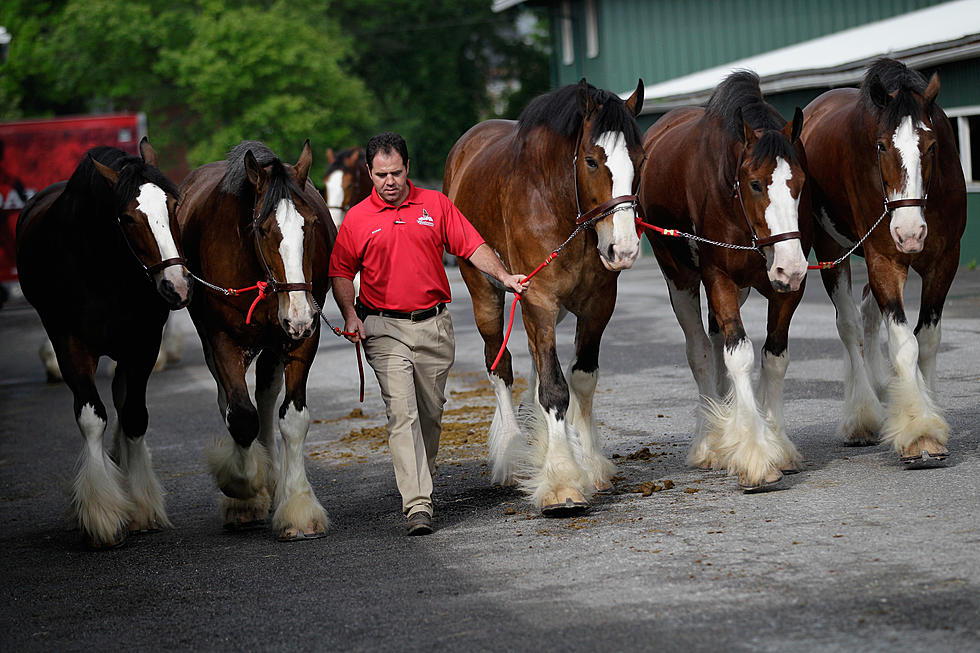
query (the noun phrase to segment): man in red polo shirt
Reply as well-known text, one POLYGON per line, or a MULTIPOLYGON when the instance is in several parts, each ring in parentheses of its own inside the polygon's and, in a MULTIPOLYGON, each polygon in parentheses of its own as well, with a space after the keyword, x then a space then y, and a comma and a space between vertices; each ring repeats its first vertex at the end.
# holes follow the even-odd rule
POLYGON ((349 210, 340 228, 328 268, 335 299, 343 315, 350 342, 363 342, 365 354, 377 377, 387 411, 389 442, 403 511, 408 517, 408 534, 417 535, 432 533, 432 476, 440 435, 446 383, 456 352, 451 316, 444 306, 451 300, 450 286, 442 262, 443 249, 468 260, 514 293, 526 291, 525 275, 512 275, 467 219, 442 192, 418 188, 408 180, 409 160, 405 139, 390 131, 372 137, 366 147, 368 166, 374 189, 370 196, 349 210), (352 279, 361 272, 360 295, 356 298, 352 279))

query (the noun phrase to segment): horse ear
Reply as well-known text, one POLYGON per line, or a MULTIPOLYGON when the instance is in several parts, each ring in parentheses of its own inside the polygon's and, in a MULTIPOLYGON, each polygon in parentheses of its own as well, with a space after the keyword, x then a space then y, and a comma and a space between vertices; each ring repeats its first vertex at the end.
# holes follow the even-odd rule
POLYGON ((757 139, 755 131, 744 119, 741 109, 740 108, 735 111, 735 119, 736 123, 741 123, 742 127, 741 131, 739 135, 739 140, 747 147, 751 146, 757 139))
POLYGON ((249 180, 254 187, 259 188, 265 180, 265 171, 259 165, 254 155, 251 150, 247 150, 244 157, 244 164, 247 176, 249 180))
POLYGON ((328 167, 333 164, 336 159, 335 153, 331 147, 328 147, 325 152, 326 156, 326 162, 328 167))
POLYGON ((354 168, 356 165, 361 154, 361 152, 356 149, 344 158, 343 164, 347 168, 354 168))
POLYGON ((923 98, 925 102, 925 106, 928 107, 934 102, 940 91, 940 82, 938 74, 934 72, 930 80, 928 85, 923 94, 923 98))
POLYGON ((157 154, 150 144, 147 137, 145 136, 140 140, 139 147, 139 151, 144 162, 153 167, 157 167, 157 154))
POLYGON ((589 85, 584 76, 578 84, 577 90, 578 96, 578 107, 580 115, 584 118, 588 118, 596 109, 596 105, 590 91, 589 85))
POLYGON ((783 129, 783 133, 791 143, 795 143, 800 137, 804 120, 802 109, 800 107, 796 107, 792 122, 787 124, 783 129))
POLYGON ((633 94, 626 100, 625 105, 634 117, 638 116, 643 107, 644 91, 644 85, 642 79, 639 78, 637 87, 633 94))
POLYGON ((891 98, 884 86, 876 74, 869 79, 868 85, 869 95, 874 105, 880 109, 883 109, 890 102, 891 98))
POLYGON ((89 158, 102 177, 104 177, 111 187, 115 187, 118 182, 119 176, 118 172, 96 160, 89 155, 89 158))
POLYGON ((309 139, 306 139, 304 146, 299 159, 294 167, 295 171, 295 179, 300 188, 304 188, 312 162, 312 151, 310 145, 309 139))

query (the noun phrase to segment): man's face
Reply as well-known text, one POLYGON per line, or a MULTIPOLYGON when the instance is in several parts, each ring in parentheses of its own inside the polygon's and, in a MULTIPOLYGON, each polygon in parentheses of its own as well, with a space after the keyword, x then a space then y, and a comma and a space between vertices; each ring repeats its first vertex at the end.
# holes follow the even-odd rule
POLYGON ((374 157, 371 168, 371 179, 380 197, 387 203, 394 206, 400 205, 407 197, 409 192, 408 181, 408 163, 404 162, 400 154, 394 151, 390 152, 378 151, 374 157))

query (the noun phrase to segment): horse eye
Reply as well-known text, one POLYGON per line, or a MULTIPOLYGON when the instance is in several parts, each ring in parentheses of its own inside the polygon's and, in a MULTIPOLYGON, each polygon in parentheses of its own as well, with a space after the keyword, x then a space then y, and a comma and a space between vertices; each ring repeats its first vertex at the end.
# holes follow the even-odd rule
POLYGON ((127 214, 122 214, 119 218, 119 222, 124 225, 131 225, 136 223, 136 219, 127 214))
POLYGON ((886 152, 886 148, 887 149, 885 144, 881 142, 880 141, 877 145, 878 151, 883 153, 886 152))
POLYGON ((595 159, 591 157, 587 157, 586 159, 586 163, 590 169, 596 169, 598 168, 598 164, 596 160, 595 159))
POLYGON ((751 189, 755 192, 762 192, 763 190, 762 184, 758 181, 754 180, 750 182, 750 184, 751 189))

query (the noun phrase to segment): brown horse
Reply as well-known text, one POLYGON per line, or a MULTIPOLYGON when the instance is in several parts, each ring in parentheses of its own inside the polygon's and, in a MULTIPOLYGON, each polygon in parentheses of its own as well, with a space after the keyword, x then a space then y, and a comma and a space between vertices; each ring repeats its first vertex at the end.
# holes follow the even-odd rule
POLYGON ((333 222, 339 227, 348 209, 368 196, 373 187, 367 167, 366 154, 363 147, 355 146, 336 153, 329 147, 326 152, 328 165, 323 180, 325 189, 324 194, 333 222))
POLYGON ((161 333, 170 311, 186 305, 191 295, 190 277, 181 256, 175 214, 178 190, 156 167, 156 154, 145 138, 139 143, 140 157, 110 147, 90 149, 68 181, 49 186, 30 199, 19 216, 17 228, 17 263, 23 294, 36 308, 51 342, 62 374, 74 397, 75 418, 84 440, 72 489, 72 514, 90 546, 98 548, 120 545, 130 531, 151 531, 170 525, 145 441, 147 425, 146 386, 160 347, 161 333), (112 395, 118 418, 111 457, 104 452, 102 442, 108 418, 93 378, 98 361, 104 354, 117 362, 112 383, 112 395))
POLYGON ((198 291, 189 311, 202 342, 205 358, 217 383, 219 408, 233 441, 224 440, 208 451, 209 465, 224 496, 223 509, 226 528, 257 525, 267 518, 274 489, 276 510, 272 522, 281 540, 292 540, 323 536, 328 520, 307 479, 303 449, 310 421, 306 400, 306 382, 319 343, 318 312, 328 287, 327 264, 337 232, 323 198, 307 178, 312 159, 308 141, 295 166, 284 164, 268 147, 250 140, 235 147, 224 160, 194 169, 181 186, 182 198, 177 214, 190 270, 212 287, 198 291), (274 431, 275 403, 285 378, 285 396, 277 415, 282 440, 278 458, 274 431), (256 359, 255 396, 258 409, 251 402, 244 374, 256 359), (260 281, 262 295, 226 295, 219 289, 252 287, 260 281), (276 301, 258 301, 267 291, 276 301))
POLYGON ((644 143, 647 159, 640 190, 641 204, 650 223, 699 236, 701 240, 648 236, 667 283, 673 310, 685 335, 687 356, 701 396, 696 438, 687 460, 692 466, 726 468, 747 492, 765 489, 780 481, 783 471, 796 471, 801 457, 786 435, 782 405, 782 385, 788 363, 788 331, 791 318, 802 297, 812 228, 804 152, 799 138, 803 116, 799 108, 789 124, 762 97, 757 76, 748 70, 730 74, 716 89, 705 108, 677 109, 666 114, 646 132, 644 143), (763 349, 758 397, 749 380, 754 364, 754 350, 741 321, 740 306, 752 287, 769 300, 767 336, 763 349), (708 335, 702 321, 700 287, 703 283, 708 303, 708 335))
POLYGON ((476 125, 461 137, 448 156, 443 189, 512 271, 530 271, 568 241, 558 258, 538 274, 522 299, 523 318, 534 363, 533 378, 526 402, 532 429, 530 450, 523 446, 511 399, 513 376, 510 353, 505 351, 495 372, 489 369, 502 344, 504 292, 467 261, 459 260, 461 271, 473 300, 477 326, 485 342, 486 363, 498 403, 489 434, 494 482, 513 483, 520 471, 532 499, 547 515, 574 512, 588 506, 586 498, 594 489, 607 489, 614 467, 599 450, 591 405, 597 381, 600 339, 614 309, 619 270, 631 267, 639 252, 633 187, 643 156, 635 117, 642 105, 642 81, 627 102, 584 81, 532 100, 517 121, 492 120, 476 125), (555 352, 555 327, 568 311, 576 315, 576 355, 567 384, 555 352), (568 242, 578 220, 595 226, 568 242), (525 469, 514 468, 521 458, 525 469))
POLYGON ((857 245, 867 264, 871 294, 865 293, 862 308, 864 326, 863 343, 858 311, 851 293, 850 268, 845 258, 840 266, 822 270, 822 280, 837 310, 837 328, 846 350, 845 415, 840 429, 850 444, 873 444, 879 436, 910 466, 932 466, 946 457, 949 428, 934 401, 936 354, 940 343, 942 308, 957 269, 960 244, 966 221, 965 183, 950 122, 935 100, 941 87, 936 74, 929 80, 895 60, 881 59, 869 68, 860 89, 840 89, 826 92, 807 106, 803 136, 815 189, 816 232, 814 245, 821 260, 837 259, 857 245), (914 334, 906 319, 902 294, 910 266, 922 277, 921 305, 914 334), (883 316, 888 336, 888 349, 894 376, 888 374, 878 334, 883 316), (887 413, 879 400, 887 395, 887 413), (886 225, 874 228, 887 217, 886 225))

